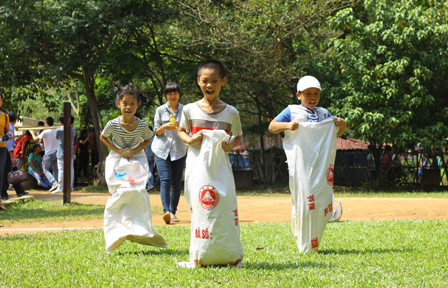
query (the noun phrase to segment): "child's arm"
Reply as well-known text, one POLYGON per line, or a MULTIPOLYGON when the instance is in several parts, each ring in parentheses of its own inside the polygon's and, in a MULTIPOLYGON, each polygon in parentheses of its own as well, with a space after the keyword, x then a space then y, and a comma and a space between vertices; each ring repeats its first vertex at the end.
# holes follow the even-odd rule
POLYGON ((294 131, 298 129, 299 123, 295 121, 289 122, 280 122, 274 119, 275 120, 272 120, 269 126, 269 131, 274 134, 277 134, 286 130, 290 130, 294 131))
POLYGON ((187 144, 191 146, 196 146, 202 143, 202 139, 203 135, 200 133, 194 135, 190 137, 186 132, 186 129, 184 128, 179 127, 178 132, 178 137, 187 144))
POLYGON ((346 121, 342 118, 336 117, 334 121, 334 123, 336 127, 339 127, 339 132, 338 130, 337 136, 340 136, 346 131, 347 125, 346 121))
POLYGON ((243 135, 239 135, 241 136, 232 136, 232 137, 229 142, 224 141, 221 141, 222 147, 225 152, 231 152, 241 141, 243 137, 243 135))
POLYGON ((113 144, 109 138, 101 134, 100 136, 100 140, 111 150, 118 154, 118 155, 122 155, 122 152, 123 150, 116 148, 114 144, 113 144))
POLYGON ((141 151, 150 144, 152 139, 150 138, 151 139, 143 140, 139 146, 134 149, 124 149, 122 153, 123 157, 128 158, 136 154, 141 151), (127 152, 128 151, 130 152, 127 152))

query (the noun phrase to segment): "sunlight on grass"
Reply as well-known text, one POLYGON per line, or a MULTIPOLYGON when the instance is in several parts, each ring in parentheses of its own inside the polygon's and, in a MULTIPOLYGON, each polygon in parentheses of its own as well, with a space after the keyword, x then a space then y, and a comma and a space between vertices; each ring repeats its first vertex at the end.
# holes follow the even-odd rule
POLYGON ((202 268, 192 269, 178 268, 175 263, 189 260, 189 242, 190 228, 183 226, 155 226, 166 239, 170 248, 164 249, 140 245, 128 241, 112 253, 106 255, 104 238, 102 230, 84 231, 70 231, 58 233, 23 234, 0 237, 2 254, 9 256, 2 259, 2 266, 9 269, 0 269, 0 286, 27 286, 50 287, 58 286, 93 287, 140 287, 144 286, 167 287, 213 287, 223 285, 234 287, 404 287, 448 287, 448 239, 445 234, 448 229, 448 220, 403 220, 392 221, 342 222, 328 225, 319 252, 315 254, 299 254, 288 223, 243 224, 241 240, 245 251, 244 268, 202 268))

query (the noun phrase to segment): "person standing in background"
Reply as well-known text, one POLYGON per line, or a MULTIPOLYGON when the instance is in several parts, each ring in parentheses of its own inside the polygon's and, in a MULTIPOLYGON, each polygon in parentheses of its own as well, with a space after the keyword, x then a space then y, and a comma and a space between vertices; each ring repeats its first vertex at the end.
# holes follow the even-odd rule
POLYGON ((22 167, 25 154, 27 148, 30 143, 31 135, 29 131, 26 131, 24 136, 20 137, 17 141, 16 146, 14 150, 13 156, 15 157, 17 161, 17 165, 16 165, 20 170, 22 167))
POLYGON ((88 139, 89 139, 90 148, 91 152, 91 175, 93 175, 94 168, 99 162, 99 156, 97 143, 96 138, 95 132, 93 129, 93 134, 90 134, 88 139))
MULTIPOLYGON (((7 150, 6 159, 3 175, 2 192, 2 200, 8 200, 9 198, 7 191, 9 186, 7 178, 8 177, 8 173, 12 171, 12 166, 17 164, 17 161, 13 154, 14 152, 14 129, 15 129, 14 125, 16 122, 18 117, 16 112, 12 111, 8 113, 10 122, 9 125, 9 131, 12 135, 8 141, 7 139, 6 146, 7 150)), ((18 197, 20 197, 30 194, 27 192, 25 192, 20 182, 17 184, 13 184, 14 189, 18 197)))
POLYGON ((63 125, 64 119, 64 114, 60 114, 58 120, 59 118, 59 124, 63 127, 56 129, 56 138, 58 142, 57 151, 58 171, 59 169, 58 178, 58 189, 51 193, 62 193, 64 185, 64 129, 70 129, 71 136, 70 137, 71 141, 70 146, 70 151, 65 151, 65 153, 70 153, 71 155, 70 160, 71 158, 70 171, 70 181, 71 191, 75 190, 73 186, 74 174, 74 162, 73 164, 74 157, 74 153, 73 149, 74 145, 74 141, 76 136, 76 129, 72 126, 75 118, 71 115, 71 122, 70 126, 66 127, 63 125))
MULTIPOLYGON (((3 185, 3 176, 6 160, 7 155, 6 142, 9 138, 10 133, 9 130, 9 117, 5 110, 1 107, 3 103, 2 97, 3 97, 1 93, 0 94, 0 186, 2 189, 3 185)), ((0 201, 0 210, 6 210, 5 206, 3 204, 1 199, 0 201)))
POLYGON ((88 183, 89 181, 89 172, 90 172, 88 168, 90 160, 89 153, 89 139, 88 134, 86 129, 82 129, 80 135, 78 139, 79 145, 79 153, 78 176, 81 180, 83 183, 86 179, 88 183))
POLYGON ((175 214, 176 213, 180 197, 183 172, 185 165, 187 149, 185 144, 179 137, 177 131, 182 115, 184 105, 179 102, 181 95, 180 87, 176 83, 170 82, 166 85, 164 92, 167 100, 167 103, 157 108, 155 113, 154 126, 156 135, 153 140, 152 145, 152 149, 155 155, 155 160, 157 165, 157 169, 160 181, 160 191, 164 212, 163 219, 166 224, 179 221, 175 214))
MULTIPOLYGON (((45 154, 45 149, 44 144, 45 143, 41 142, 38 144, 41 146, 41 150, 40 154, 43 158, 45 154)), ((45 125, 43 121, 39 121, 37 125, 39 127, 44 127, 44 125, 45 125)), ((36 136, 40 136, 38 135, 42 133, 42 131, 38 131, 34 134, 36 134, 36 136)))
MULTIPOLYGON (((43 142, 45 146, 45 153, 43 159, 43 171, 48 180, 53 184, 50 190, 51 192, 57 189, 58 185, 57 179, 58 179, 57 152, 58 142, 56 138, 56 129, 48 129, 43 131, 37 137, 34 131, 30 131, 33 139, 36 143, 43 142)), ((45 125, 47 127, 52 127, 54 123, 54 119, 51 117, 47 117, 45 125)))

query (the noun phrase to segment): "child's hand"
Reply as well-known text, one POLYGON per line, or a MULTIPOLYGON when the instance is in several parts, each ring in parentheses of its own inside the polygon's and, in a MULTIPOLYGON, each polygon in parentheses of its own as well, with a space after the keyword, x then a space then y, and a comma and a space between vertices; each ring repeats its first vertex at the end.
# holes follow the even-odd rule
POLYGON ((122 148, 121 153, 120 155, 124 158, 130 158, 133 154, 132 155, 132 150, 128 148, 124 149, 123 150, 122 148))
POLYGON ((291 122, 289 122, 288 125, 288 129, 294 131, 298 129, 299 123, 295 121, 291 122))
POLYGON ((342 118, 336 117, 338 118, 335 118, 334 122, 335 126, 340 128, 345 127, 346 129, 347 125, 346 121, 342 118))
POLYGON ((225 152, 231 152, 232 150, 232 146, 231 148, 230 143, 223 140, 221 142, 222 147, 225 152))
POLYGON ((203 136, 200 132, 199 134, 196 134, 192 136, 189 140, 187 144, 189 144, 191 146, 196 146, 203 142, 202 141, 203 136))

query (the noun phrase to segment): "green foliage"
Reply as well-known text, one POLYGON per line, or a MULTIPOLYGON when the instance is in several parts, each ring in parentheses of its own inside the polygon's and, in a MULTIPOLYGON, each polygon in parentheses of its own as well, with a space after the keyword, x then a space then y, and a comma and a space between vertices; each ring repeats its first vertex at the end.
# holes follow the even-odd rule
POLYGON ((416 220, 412 221, 383 221, 345 222, 327 225, 318 254, 299 254, 289 223, 242 224, 241 239, 245 251, 244 268, 207 268, 187 269, 177 267, 176 262, 189 261, 189 248, 190 226, 175 227, 167 225, 155 227, 166 239, 170 249, 164 249, 141 245, 127 241, 113 253, 107 254, 105 250, 104 232, 100 229, 91 231, 69 231, 61 233, 21 234, 0 237, 2 243, 1 250, 5 256, 2 260, 3 266, 10 268, 0 270, 0 286, 28 286, 51 287, 59 286, 84 287, 140 287, 144 286, 167 287, 212 287, 224 285, 234 287, 374 287, 424 287, 444 287, 448 286, 447 271, 448 240, 445 234, 448 228, 448 220, 416 220), (9 271, 21 271, 16 274, 9 271))
POLYGON ((445 145, 448 131, 448 1, 431 1, 409 0, 394 1, 386 0, 377 1, 367 0, 363 4, 364 12, 358 15, 351 8, 340 11, 330 18, 330 25, 333 29, 349 35, 344 39, 335 39, 331 44, 338 58, 340 66, 336 78, 341 84, 331 90, 338 115, 346 118, 355 138, 363 139, 380 146, 384 143, 392 143, 402 148, 411 143, 421 142, 426 148, 432 145, 445 145))

